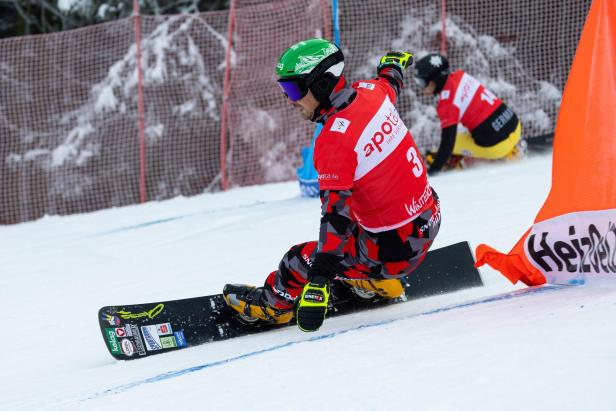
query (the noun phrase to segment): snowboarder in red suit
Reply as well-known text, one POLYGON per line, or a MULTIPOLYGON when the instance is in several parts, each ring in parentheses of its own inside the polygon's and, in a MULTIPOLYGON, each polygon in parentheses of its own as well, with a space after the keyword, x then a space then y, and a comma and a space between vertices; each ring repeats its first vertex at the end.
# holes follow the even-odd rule
POLYGON ((418 60, 414 69, 414 78, 425 96, 438 96, 437 113, 441 123, 441 139, 437 153, 428 152, 426 156, 429 167, 428 174, 434 174, 452 163, 460 162, 464 157, 489 160, 504 159, 517 159, 526 153, 526 142, 521 137, 521 124, 513 110, 474 77, 461 70, 451 71, 448 60, 441 54, 431 53, 418 60))
POLYGON ((400 278, 412 274, 423 260, 439 230, 441 218, 438 197, 428 183, 426 169, 412 136, 396 110, 395 104, 403 84, 404 71, 412 62, 412 55, 404 52, 389 52, 379 62, 376 79, 365 80, 349 85, 343 76, 344 58, 340 48, 325 39, 310 39, 295 44, 282 53, 276 68, 279 84, 288 101, 304 119, 324 124, 315 144, 314 161, 318 176, 322 210, 318 240, 293 246, 283 257, 277 270, 270 273, 262 287, 229 284, 223 289, 224 300, 246 320, 285 323, 295 318, 299 328, 305 331, 316 331, 324 321, 329 297, 329 286, 332 281, 343 281, 358 294, 398 298, 404 291, 400 278))

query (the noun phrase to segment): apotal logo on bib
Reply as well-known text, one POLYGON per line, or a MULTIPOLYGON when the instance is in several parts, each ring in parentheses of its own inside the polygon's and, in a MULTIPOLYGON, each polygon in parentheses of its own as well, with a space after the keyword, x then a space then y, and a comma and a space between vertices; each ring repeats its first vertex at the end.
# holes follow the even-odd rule
POLYGON ((391 101, 386 95, 380 108, 372 117, 362 131, 360 136, 355 145, 354 150, 356 154, 357 164, 354 177, 355 180, 359 180, 380 164, 388 159, 388 158, 404 140, 408 130, 391 101))
POLYGON ((363 149, 366 157, 368 157, 375 151, 382 152, 381 145, 390 143, 396 135, 398 130, 400 127, 400 120, 399 116, 395 110, 391 110, 385 117, 385 121, 380 125, 380 130, 375 132, 372 136, 369 143, 365 145, 363 149))

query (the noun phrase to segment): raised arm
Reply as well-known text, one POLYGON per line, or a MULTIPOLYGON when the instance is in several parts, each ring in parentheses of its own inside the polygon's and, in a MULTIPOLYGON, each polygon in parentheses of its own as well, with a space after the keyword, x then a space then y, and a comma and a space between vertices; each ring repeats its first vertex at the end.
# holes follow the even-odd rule
POLYGON ((404 71, 413 64, 413 55, 409 53, 405 52, 390 51, 380 59, 380 63, 377 67, 377 79, 385 79, 394 91, 396 101, 403 87, 404 71))

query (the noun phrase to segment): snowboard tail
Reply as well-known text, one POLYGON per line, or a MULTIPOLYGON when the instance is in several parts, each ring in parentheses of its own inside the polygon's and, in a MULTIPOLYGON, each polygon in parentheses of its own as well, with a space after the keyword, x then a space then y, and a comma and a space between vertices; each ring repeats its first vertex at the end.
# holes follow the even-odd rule
MULTIPOLYGON (((152 303, 102 307, 99 311, 99 324, 108 350, 115 359, 130 360, 211 342, 218 341, 261 332, 294 324, 274 325, 261 322, 257 324, 245 324, 225 303, 222 294, 152 303)), ((424 261, 417 270, 403 280, 405 292, 402 297, 394 300, 376 299, 369 302, 361 301, 341 282, 333 281, 331 302, 327 317, 337 316, 381 306, 483 285, 479 273, 475 267, 471 250, 467 242, 461 242, 441 248, 429 251, 424 261)))

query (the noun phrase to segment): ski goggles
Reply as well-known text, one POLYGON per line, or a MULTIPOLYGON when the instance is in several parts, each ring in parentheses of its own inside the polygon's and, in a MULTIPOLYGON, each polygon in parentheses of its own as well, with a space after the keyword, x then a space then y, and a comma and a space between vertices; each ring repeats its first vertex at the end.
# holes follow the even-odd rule
POLYGON ((424 88, 426 87, 428 82, 424 78, 416 77, 415 76, 413 77, 416 84, 422 88, 424 88))
POLYGON ((308 88, 303 80, 304 79, 299 79, 279 79, 278 83, 286 97, 291 101, 295 102, 303 98, 308 93, 308 88))

